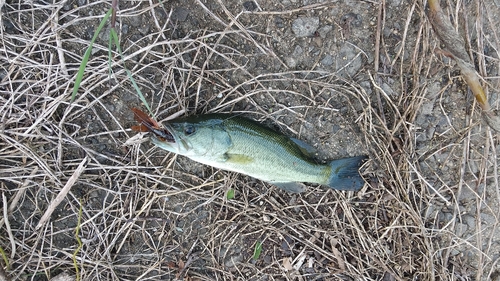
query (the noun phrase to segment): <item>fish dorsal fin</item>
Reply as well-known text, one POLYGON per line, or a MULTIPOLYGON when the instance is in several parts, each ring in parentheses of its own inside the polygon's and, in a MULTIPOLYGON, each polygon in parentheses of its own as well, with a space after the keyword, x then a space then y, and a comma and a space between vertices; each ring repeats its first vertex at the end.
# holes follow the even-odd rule
POLYGON ((295 182, 268 182, 286 191, 293 193, 300 193, 306 190, 304 189, 306 188, 304 184, 295 182))
POLYGON ((295 138, 290 138, 290 140, 294 142, 297 145, 300 150, 304 155, 309 157, 312 158, 317 151, 314 147, 306 143, 305 142, 295 138))

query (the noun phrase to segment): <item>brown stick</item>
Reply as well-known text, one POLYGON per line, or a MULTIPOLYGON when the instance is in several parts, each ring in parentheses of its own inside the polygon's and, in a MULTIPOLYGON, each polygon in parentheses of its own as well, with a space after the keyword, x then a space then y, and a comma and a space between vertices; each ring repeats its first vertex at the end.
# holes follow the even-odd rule
POLYGON ((446 50, 450 56, 454 59, 461 70, 464 79, 470 87, 482 109, 486 111, 491 110, 487 100, 486 95, 480 83, 478 75, 465 48, 465 43, 462 37, 460 37, 453 27, 447 16, 443 13, 438 0, 428 0, 429 8, 428 13, 428 17, 432 25, 433 29, 441 41, 445 46, 446 50))
POLYGON ((445 46, 446 50, 446 55, 454 59, 459 67, 464 78, 474 95, 477 101, 483 110, 483 118, 491 128, 500 133, 500 118, 492 111, 487 99, 484 89, 481 85, 479 76, 475 69, 473 64, 465 48, 465 42, 458 34, 453 27, 448 17, 444 15, 443 11, 440 6, 439 0, 428 0, 429 8, 428 13, 428 17, 432 25, 434 31, 445 46))
POLYGON ((39 222, 35 229, 37 230, 41 228, 49 219, 51 215, 56 208, 64 199, 72 187, 76 182, 81 174, 85 169, 87 162, 87 157, 85 157, 74 172, 65 185, 61 190, 54 200, 52 201, 42 217, 39 222))

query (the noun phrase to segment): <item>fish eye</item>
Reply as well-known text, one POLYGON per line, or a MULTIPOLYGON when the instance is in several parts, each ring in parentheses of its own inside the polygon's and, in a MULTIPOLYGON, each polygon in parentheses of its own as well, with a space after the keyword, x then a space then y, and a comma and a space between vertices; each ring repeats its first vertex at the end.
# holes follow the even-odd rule
POLYGON ((194 126, 190 125, 186 125, 184 128, 184 132, 186 135, 190 135, 194 133, 196 130, 194 126))

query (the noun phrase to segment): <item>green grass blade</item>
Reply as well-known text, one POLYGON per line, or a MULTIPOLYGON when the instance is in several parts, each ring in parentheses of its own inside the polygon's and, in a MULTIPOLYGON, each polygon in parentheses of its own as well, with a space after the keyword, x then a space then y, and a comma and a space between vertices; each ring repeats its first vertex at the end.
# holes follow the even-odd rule
MULTIPOLYGON (((123 56, 118 37, 118 35, 114 29, 111 29, 110 34, 110 40, 114 40, 113 41, 118 50, 124 68, 126 72, 128 77, 130 80, 140 99, 152 116, 153 115, 154 115, 142 92, 136 83, 135 80, 132 75, 131 71, 130 71, 126 68, 125 63, 123 59, 123 56)), ((111 41, 110 44, 111 46, 111 41)))
POLYGON ((254 260, 256 260, 260 257, 262 250, 262 243, 263 242, 257 241, 255 245, 253 257, 254 260))
POLYGON ((93 45, 96 40, 98 35, 101 31, 112 12, 111 8, 105 15, 103 19, 101 21, 97 29, 94 33, 93 37, 82 59, 82 61, 80 65, 79 70, 76 76, 75 82, 72 94, 71 101, 72 103, 75 99, 77 93, 80 87, 81 82, 91 53, 93 45))
MULTIPOLYGON (((112 73, 112 66, 113 58, 112 51, 113 47, 112 43, 113 41, 110 34, 108 42, 108 77, 111 77, 112 73)), ((113 30, 112 28, 111 30, 113 30)), ((110 32, 111 34, 111 31, 110 32)))
POLYGON ((235 196, 235 190, 233 189, 229 189, 227 193, 226 198, 229 200, 233 199, 235 196))
POLYGON ((8 267, 9 269, 9 260, 6 253, 5 252, 1 246, 0 247, 0 254, 2 257, 5 263, 7 269, 8 267))

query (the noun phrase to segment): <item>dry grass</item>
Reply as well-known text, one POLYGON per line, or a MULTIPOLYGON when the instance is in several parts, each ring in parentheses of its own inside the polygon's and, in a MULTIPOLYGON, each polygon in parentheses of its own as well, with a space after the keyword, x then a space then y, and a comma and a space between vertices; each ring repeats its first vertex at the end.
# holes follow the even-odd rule
MULTIPOLYGON (((0 62, 0 190, 3 199, 0 226, 0 245, 10 266, 0 262, 0 280, 49 280, 64 270, 75 273, 73 255, 82 280, 251 280, 386 280, 485 280, 499 276, 498 235, 500 198, 497 167, 498 136, 482 123, 476 106, 470 106, 461 93, 466 92, 451 63, 434 51, 439 45, 426 18, 421 0, 405 5, 397 52, 392 53, 392 38, 382 36, 375 48, 376 66, 366 64, 355 79, 340 78, 336 73, 314 70, 249 72, 250 56, 237 46, 247 45, 283 70, 285 64, 268 43, 271 37, 246 25, 248 14, 235 12, 225 1, 215 1, 209 5, 195 1, 213 25, 178 39, 168 39, 175 25, 158 17, 159 4, 130 6, 121 10, 119 17, 124 18, 145 14, 155 23, 147 36, 135 42, 124 41, 124 60, 159 116, 167 119, 184 113, 218 111, 242 113, 278 126, 287 134, 316 139, 298 124, 310 123, 318 113, 342 121, 371 157, 364 173, 368 184, 357 194, 313 188, 300 195, 287 194, 253 179, 196 165, 185 159, 161 152, 139 138, 122 145, 134 135, 128 128, 133 119, 129 108, 138 102, 118 58, 112 66, 113 74, 108 77, 107 46, 97 43, 76 101, 69 104, 72 81, 87 42, 74 26, 97 22, 104 13, 84 17, 86 9, 107 10, 105 3, 94 3, 64 11, 61 4, 3 4, 0 62), (437 132, 421 146, 417 140, 430 129, 418 127, 416 121, 430 105, 441 116, 446 130, 437 132), (41 217, 62 192, 68 192, 46 222, 41 217), (263 255, 256 261, 251 260, 256 241, 263 242, 263 255), (349 110, 342 116, 333 104, 340 99, 349 110), (232 187, 238 192, 235 199, 227 200, 225 194, 232 187), (80 229, 81 250, 75 237, 76 227, 80 229), (387 93, 387 82, 397 94, 387 93), (81 224, 76 224, 82 207, 81 224)), ((466 42, 490 94, 498 92, 499 53, 482 54, 486 45, 498 51, 497 21, 500 11, 476 0, 467 7, 449 2, 445 12, 455 17, 455 25, 460 31, 465 24, 466 42), (457 20, 466 14, 466 22, 457 20)), ((255 13, 254 18, 266 21, 276 14, 289 15, 325 8, 328 4, 317 4, 303 8, 255 13)), ((373 3, 374 11, 380 7, 380 17, 373 34, 384 34, 387 7, 373 3)), ((361 57, 372 51, 359 47, 361 57)), ((493 98, 491 107, 499 107, 493 98)), ((336 150, 333 155, 346 156, 336 150)))

